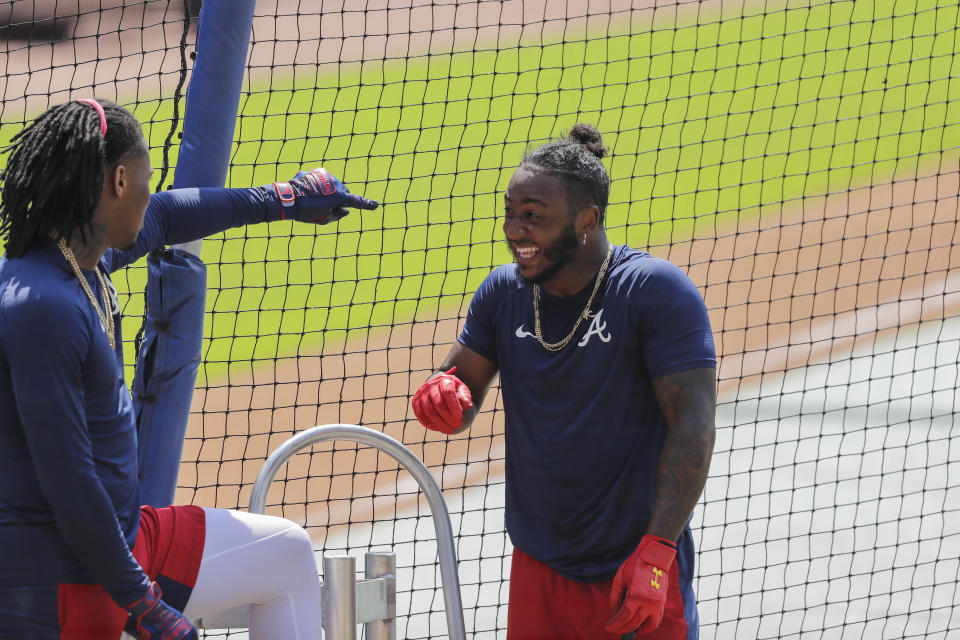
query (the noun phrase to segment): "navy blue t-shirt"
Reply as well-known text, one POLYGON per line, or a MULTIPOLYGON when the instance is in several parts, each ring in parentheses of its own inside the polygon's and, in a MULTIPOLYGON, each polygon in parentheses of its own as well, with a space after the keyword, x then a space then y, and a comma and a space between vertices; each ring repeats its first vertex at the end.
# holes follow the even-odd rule
MULTIPOLYGON (((108 338, 93 307, 54 241, 44 238, 21 258, 0 257, 0 588, 63 583, 99 583, 122 606, 143 596, 149 582, 131 553, 139 523, 139 491, 136 430, 132 401, 123 377, 119 311, 114 303, 116 350, 111 350, 108 338)), ((184 189, 152 195, 135 248, 108 251, 97 266, 105 276, 166 244, 186 242, 232 227, 279 217, 279 209, 265 201, 263 192, 252 189, 184 189)), ((102 310, 104 297, 93 269, 82 271, 102 310)), ((8 605, 17 613, 18 604, 0 602, 0 612, 8 605)))
MULTIPOLYGON (((533 286, 523 281, 514 263, 497 268, 483 281, 473 298, 459 342, 498 365, 506 420, 506 526, 515 547, 576 581, 609 580, 646 531, 655 495, 658 463, 666 426, 651 386, 651 380, 688 369, 717 366, 713 338, 704 301, 692 281, 676 265, 625 246, 614 246, 610 266, 592 306, 594 316, 582 323, 572 341, 558 353, 544 349, 534 335, 533 286)), ((548 343, 559 342, 569 333, 592 292, 593 281, 579 293, 562 299, 541 291, 540 310, 543 339, 548 343)))

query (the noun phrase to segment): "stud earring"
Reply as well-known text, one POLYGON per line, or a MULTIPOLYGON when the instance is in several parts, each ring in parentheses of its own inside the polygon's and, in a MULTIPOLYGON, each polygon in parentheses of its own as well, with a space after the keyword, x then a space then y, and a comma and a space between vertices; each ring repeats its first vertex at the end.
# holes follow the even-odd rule
POLYGON ((587 242, 587 234, 585 233, 583 234, 582 245, 585 246, 587 242))

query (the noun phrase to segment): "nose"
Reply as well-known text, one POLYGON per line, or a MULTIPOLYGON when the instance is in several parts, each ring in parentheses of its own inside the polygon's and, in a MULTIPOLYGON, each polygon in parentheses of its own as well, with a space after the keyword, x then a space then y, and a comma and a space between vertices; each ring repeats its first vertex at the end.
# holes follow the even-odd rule
POLYGON ((516 217, 504 218, 503 227, 504 235, 509 240, 515 240, 524 236, 527 230, 526 225, 516 217))

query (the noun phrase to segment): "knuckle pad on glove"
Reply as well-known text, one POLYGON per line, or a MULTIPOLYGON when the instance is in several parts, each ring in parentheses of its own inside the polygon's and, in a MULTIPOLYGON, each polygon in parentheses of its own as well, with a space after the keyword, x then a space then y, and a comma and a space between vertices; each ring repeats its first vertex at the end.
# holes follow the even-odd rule
POLYGON ((440 377, 437 386, 440 392, 441 396, 445 399, 449 397, 455 392, 456 384, 451 380, 449 376, 440 377))
POLYGON ((317 168, 309 173, 319 193, 325 196, 330 196, 337 192, 336 181, 330 173, 325 168, 317 168))
POLYGON ((302 177, 303 181, 305 182, 307 187, 314 193, 320 193, 320 185, 318 181, 313 172, 309 172, 302 177))

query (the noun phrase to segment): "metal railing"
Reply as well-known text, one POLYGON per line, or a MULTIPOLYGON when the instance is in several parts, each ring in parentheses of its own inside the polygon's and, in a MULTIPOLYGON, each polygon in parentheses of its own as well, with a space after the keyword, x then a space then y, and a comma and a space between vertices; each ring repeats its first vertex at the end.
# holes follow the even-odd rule
MULTIPOLYGON (((436 532, 439 562, 449 638, 453 640, 466 640, 465 626, 463 614, 453 533, 448 510, 439 487, 424 463, 400 442, 378 431, 356 425, 333 424, 311 428, 292 437, 271 454, 262 467, 254 484, 248 510, 253 513, 264 513, 269 487, 281 467, 300 450, 327 441, 346 440, 374 447, 393 458, 412 475, 424 493, 430 507, 436 532)), ((324 557, 323 626, 327 640, 353 640, 356 636, 356 624, 364 622, 367 640, 393 640, 395 636, 395 581, 395 561, 390 553, 386 559, 367 553, 366 564, 366 580, 356 583, 353 557, 324 557), (380 593, 385 593, 385 612, 381 605, 380 593)))

